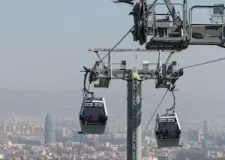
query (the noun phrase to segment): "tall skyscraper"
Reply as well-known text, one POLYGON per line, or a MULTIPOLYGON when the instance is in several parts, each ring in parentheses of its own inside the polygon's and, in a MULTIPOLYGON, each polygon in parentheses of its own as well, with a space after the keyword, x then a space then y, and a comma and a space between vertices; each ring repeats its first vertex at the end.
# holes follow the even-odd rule
POLYGON ((48 113, 46 116, 45 120, 44 133, 44 144, 47 145, 55 142, 55 135, 53 121, 52 116, 48 113))

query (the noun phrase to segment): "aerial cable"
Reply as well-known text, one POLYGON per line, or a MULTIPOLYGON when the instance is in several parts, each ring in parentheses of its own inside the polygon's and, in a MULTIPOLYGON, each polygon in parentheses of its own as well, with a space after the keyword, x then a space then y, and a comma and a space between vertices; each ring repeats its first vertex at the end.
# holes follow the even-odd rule
POLYGON ((140 21, 143 20, 143 19, 148 13, 155 4, 157 1, 158 0, 154 0, 154 1, 151 5, 151 7, 150 5, 146 12, 144 12, 141 18, 139 18, 141 19, 137 21, 128 31, 127 33, 126 31, 126 34, 113 46, 111 50, 109 50, 109 52, 101 59, 100 59, 99 63, 100 63, 109 55, 110 55, 113 50, 122 42, 133 29, 136 25, 137 26, 140 21))
MULTIPOLYGON (((154 1, 149 7, 143 14, 141 18, 127 31, 129 32, 126 32, 126 34, 113 46, 103 58, 98 61, 100 63, 102 63, 105 58, 110 55, 113 50, 114 52, 114 50, 127 36, 134 28, 135 27, 137 26, 140 21, 144 19, 144 18, 155 4, 157 1, 158 0, 154 0, 154 1)), ((94 70, 96 68, 94 67, 93 67, 90 72, 94 70)), ((90 83, 92 82, 91 80, 90 83)))
POLYGON ((167 115, 169 111, 171 111, 175 112, 176 102, 176 98, 174 92, 174 90, 171 90, 171 91, 173 98, 173 104, 171 108, 167 109, 167 115))
POLYGON ((181 68, 186 69, 187 69, 199 66, 208 64, 213 63, 220 61, 225 60, 225 56, 224 58, 221 58, 213 60, 200 63, 187 66, 181 68))
POLYGON ((165 93, 159 103, 155 110, 150 119, 146 125, 142 133, 143 134, 144 134, 147 128, 151 122, 156 113, 164 100, 169 90, 168 88, 165 93))

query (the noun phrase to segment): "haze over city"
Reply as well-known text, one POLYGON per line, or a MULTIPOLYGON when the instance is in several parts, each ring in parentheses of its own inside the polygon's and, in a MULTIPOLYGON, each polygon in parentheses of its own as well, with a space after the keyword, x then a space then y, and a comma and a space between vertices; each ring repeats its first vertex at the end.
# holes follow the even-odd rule
MULTIPOLYGON (((92 67, 97 59, 95 53, 88 52, 88 48, 112 48, 117 42, 130 28, 133 24, 133 17, 128 15, 132 8, 129 4, 115 4, 108 0, 89 1, 75 0, 50 0, 46 1, 42 0, 36 1, 22 0, 18 1, 14 0, 8 0, 6 1, 0 1, 0 29, 1 33, 0 40, 0 111, 0 116, 4 117, 23 116, 36 116, 43 120, 46 114, 50 112, 56 119, 67 118, 71 120, 71 123, 78 123, 79 117, 79 113, 82 101, 82 94, 84 73, 80 72, 83 68, 83 66, 92 67)), ((225 101, 224 97, 225 93, 225 70, 225 61, 219 62, 184 70, 184 74, 176 83, 177 90, 176 95, 177 113, 182 124, 190 123, 197 124, 207 121, 223 125, 225 120, 225 101)), ((96 89, 92 87, 91 90, 96 92, 96 95, 105 97, 106 102, 109 115, 109 124, 112 125, 113 121, 120 117, 126 125, 127 93, 126 82, 117 80, 118 81, 111 81, 109 89, 96 89)), ((177 53, 173 55, 172 60, 176 60, 180 67, 186 66, 225 57, 224 49, 216 46, 190 46, 185 50, 177 53)), ((155 80, 143 82, 143 86, 142 119, 144 124, 148 121, 157 106, 166 89, 155 89, 155 80)), ((122 60, 127 60, 128 66, 141 66, 143 61, 147 60, 156 64, 158 56, 157 52, 149 52, 127 53, 114 52, 112 58, 113 62, 119 62, 122 60), (134 60, 134 54, 137 54, 137 60, 134 60)), ((133 38, 131 33, 117 48, 144 48, 139 46, 137 42, 133 42, 133 38)), ((204 11, 195 13, 194 21, 203 22, 209 22, 210 12, 204 11)), ((173 101, 172 97, 169 93, 158 112, 163 114, 167 108, 172 106, 173 101)), ((188 0, 188 6, 208 4, 210 5, 214 4, 216 0, 206 0, 202 1, 188 0)), ((162 53, 162 61, 166 59, 168 53, 162 53)), ((216 3, 224 3, 224 0, 218 0, 216 3)), ((150 66, 154 68, 157 66, 150 66)))

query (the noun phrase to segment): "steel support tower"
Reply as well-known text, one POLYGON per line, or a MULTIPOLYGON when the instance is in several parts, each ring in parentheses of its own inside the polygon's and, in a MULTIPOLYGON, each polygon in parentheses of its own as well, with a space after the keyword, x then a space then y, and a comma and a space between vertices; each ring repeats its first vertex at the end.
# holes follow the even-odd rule
POLYGON ((130 160, 141 160, 142 155, 141 146, 141 109, 142 105, 141 88, 141 81, 137 81, 139 80, 133 78, 132 75, 132 71, 130 71, 128 80, 127 81, 127 159, 130 160))
MULTIPOLYGON (((118 80, 125 80, 127 83, 127 160, 142 160, 142 136, 141 138, 142 132, 141 126, 142 110, 141 112, 142 106, 142 82, 146 80, 158 80, 163 83, 160 88, 168 88, 168 84, 163 82, 169 82, 170 80, 175 81, 180 77, 176 77, 166 74, 169 73, 165 70, 163 72, 160 68, 156 67, 156 69, 149 69, 149 64, 153 64, 158 66, 158 63, 143 62, 143 68, 139 69, 134 67, 131 69, 126 68, 126 62, 121 60, 121 63, 115 63, 122 65, 118 68, 112 69, 111 55, 109 53, 108 58, 108 62, 106 66, 105 63, 97 61, 96 62, 93 68, 93 81, 98 81, 98 84, 94 84, 94 87, 101 88, 109 88, 109 81, 117 79, 118 80), (160 79, 162 72, 167 73, 160 79)), ((110 49, 97 48, 89 49, 89 51, 96 53, 100 61, 99 51, 106 52, 110 50, 110 49)), ((131 49, 118 49, 114 52, 124 52, 134 50, 137 52, 142 52, 147 50, 131 49)), ((172 65, 168 63, 170 58, 174 51, 171 51, 171 54, 167 57, 166 65, 172 65)), ((158 83, 155 85, 158 86, 158 83)))

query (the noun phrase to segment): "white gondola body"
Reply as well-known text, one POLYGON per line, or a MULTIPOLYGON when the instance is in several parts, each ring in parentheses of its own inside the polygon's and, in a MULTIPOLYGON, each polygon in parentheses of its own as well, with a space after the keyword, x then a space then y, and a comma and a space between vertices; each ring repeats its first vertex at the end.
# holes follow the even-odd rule
POLYGON ((178 147, 180 142, 181 127, 180 126, 179 120, 176 113, 171 113, 173 114, 165 114, 157 117, 156 121, 155 130, 157 144, 159 148, 166 147, 178 147))
POLYGON ((106 109, 105 99, 102 97, 98 98, 94 97, 95 98, 90 97, 88 98, 84 98, 84 100, 83 100, 80 112, 80 120, 81 132, 84 134, 102 134, 106 131, 105 130, 107 124, 108 118, 107 107, 106 109), (103 117, 103 120, 99 120, 100 115, 101 116, 103 117))

